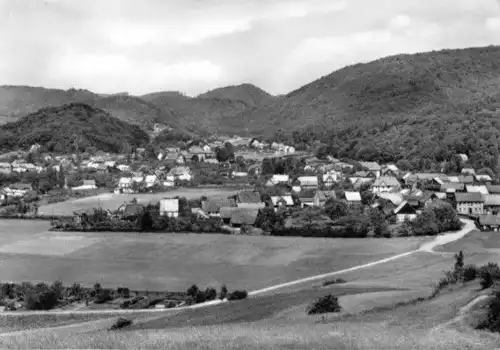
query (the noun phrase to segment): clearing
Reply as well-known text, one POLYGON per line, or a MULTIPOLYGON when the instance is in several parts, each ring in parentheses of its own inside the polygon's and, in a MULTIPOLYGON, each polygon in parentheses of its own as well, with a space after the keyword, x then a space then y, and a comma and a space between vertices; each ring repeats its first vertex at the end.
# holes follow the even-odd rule
POLYGON ((158 202, 161 198, 181 196, 191 199, 198 199, 202 196, 213 197, 225 197, 233 195, 240 191, 234 188, 186 188, 174 189, 169 191, 157 193, 137 194, 121 194, 107 193, 95 196, 76 199, 40 206, 38 214, 44 216, 69 216, 73 215, 74 211, 81 209, 101 207, 106 210, 108 209, 112 211, 117 209, 122 203, 130 202, 133 198, 137 199, 139 203, 146 204, 158 202))
POLYGON ((161 234, 69 232, 48 232, 48 222, 38 221, 5 220, 0 222, 0 280, 23 281, 49 281, 60 280, 67 284, 75 282, 88 285, 99 282, 105 287, 123 286, 135 290, 157 290, 184 291, 193 283, 203 286, 211 285, 217 288, 224 283, 231 289, 256 289, 309 276, 342 269, 374 261, 417 248, 425 240, 418 238, 370 239, 339 239, 236 236, 217 234, 161 234))

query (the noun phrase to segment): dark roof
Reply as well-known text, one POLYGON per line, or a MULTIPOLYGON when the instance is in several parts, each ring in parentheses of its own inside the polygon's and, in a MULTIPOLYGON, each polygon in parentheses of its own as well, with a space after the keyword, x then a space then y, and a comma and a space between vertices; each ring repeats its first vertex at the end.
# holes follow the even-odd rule
POLYGON ((488 190, 491 193, 489 194, 495 193, 499 193, 500 195, 500 185, 495 185, 487 184, 486 186, 488 190))
POLYGON ((460 175, 459 177, 458 175, 459 181, 460 182, 465 184, 469 184, 474 182, 474 176, 472 175, 460 175))
POLYGON ((441 186, 441 191, 445 191, 448 189, 461 190, 465 190, 465 184, 460 182, 458 183, 443 183, 441 186))
POLYGON ((240 203, 260 203, 261 201, 261 197, 259 192, 251 191, 243 191, 239 193, 238 193, 236 197, 237 201, 240 203))
POLYGON ((403 201, 398 207, 394 209, 394 213, 397 214, 401 212, 405 214, 415 214, 416 212, 412 205, 407 201, 403 201))
POLYGON ((220 210, 220 215, 222 219, 230 219, 235 212, 252 212, 260 210, 258 209, 260 208, 255 208, 235 207, 221 207, 220 210))
POLYGON ((245 211, 240 209, 241 210, 234 211, 231 216, 231 224, 249 225, 253 225, 255 222, 258 214, 258 210, 245 211))
POLYGON ((419 206, 419 201, 421 197, 413 195, 403 195, 403 200, 407 202, 413 207, 419 206))
POLYGON ((144 206, 141 204, 126 204, 124 209, 123 216, 126 217, 131 217, 140 215, 144 210, 144 206))
POLYGON ((491 215, 480 215, 479 218, 479 224, 481 225, 496 226, 500 226, 500 218, 499 216, 491 215))
POLYGON ((319 190, 315 192, 318 197, 320 202, 326 201, 331 198, 336 198, 336 193, 333 191, 327 191, 319 190))
POLYGON ((202 202, 202 208, 205 213, 215 212, 219 212, 222 207, 236 207, 236 202, 234 199, 224 198, 208 198, 208 199, 202 202))
POLYGON ((470 193, 456 193, 455 196, 457 202, 484 202, 484 200, 482 194, 477 192, 474 192, 470 193))
POLYGON ((438 198, 437 197, 434 192, 427 191, 421 196, 420 196, 419 200, 421 203, 425 202, 434 197, 434 198, 438 198))

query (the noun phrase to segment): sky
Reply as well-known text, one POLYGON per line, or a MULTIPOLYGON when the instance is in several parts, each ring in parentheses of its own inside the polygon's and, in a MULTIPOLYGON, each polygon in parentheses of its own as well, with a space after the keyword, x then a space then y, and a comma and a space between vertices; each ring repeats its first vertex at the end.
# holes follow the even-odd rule
POLYGON ((217 87, 247 83, 254 84, 273 94, 284 94, 347 65, 395 54, 475 46, 500 45, 500 0, 0 0, 0 85, 26 85, 65 89, 80 88, 100 93, 128 92, 138 95, 156 91, 177 90, 192 96, 217 87))

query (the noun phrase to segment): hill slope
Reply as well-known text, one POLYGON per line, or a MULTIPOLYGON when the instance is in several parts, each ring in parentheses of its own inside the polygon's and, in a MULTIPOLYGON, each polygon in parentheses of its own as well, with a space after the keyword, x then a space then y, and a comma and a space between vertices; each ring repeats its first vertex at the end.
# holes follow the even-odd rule
POLYGON ((392 56, 364 64, 358 64, 341 69, 306 85, 271 104, 244 112, 236 119, 227 119, 221 124, 231 130, 242 123, 256 135, 271 135, 278 129, 283 129, 290 137, 293 131, 308 131, 313 134, 295 133, 295 142, 320 137, 333 143, 335 151, 340 155, 365 158, 395 160, 432 153, 435 159, 446 159, 451 153, 460 151, 471 155, 485 148, 467 144, 466 138, 491 140, 491 145, 498 149, 497 119, 500 114, 496 112, 500 104, 500 47, 486 47, 392 56), (434 154, 443 151, 441 156, 434 154))
POLYGON ((206 98, 210 99, 214 98, 219 99, 226 99, 236 101, 242 101, 248 105, 254 107, 273 101, 273 96, 261 89, 251 84, 239 84, 241 85, 223 87, 212 90, 197 96, 199 98, 206 98))
POLYGON ((78 144, 79 149, 83 151, 88 147, 95 147, 100 150, 112 152, 119 152, 125 142, 134 147, 144 146, 149 140, 148 135, 137 126, 126 123, 113 117, 103 110, 97 109, 82 103, 74 103, 56 107, 44 108, 17 121, 0 126, 0 150, 8 150, 20 148, 27 148, 36 142, 48 150, 56 152, 71 152, 75 150, 75 145, 78 144))

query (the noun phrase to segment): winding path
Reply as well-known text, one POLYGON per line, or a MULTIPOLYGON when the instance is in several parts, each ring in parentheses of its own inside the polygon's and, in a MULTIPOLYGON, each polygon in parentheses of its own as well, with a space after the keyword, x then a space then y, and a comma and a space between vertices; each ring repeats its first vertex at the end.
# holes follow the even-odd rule
MULTIPOLYGON (((247 294, 250 296, 255 296, 285 288, 301 284, 320 280, 341 274, 371 267, 402 258, 418 252, 423 252, 434 253, 434 249, 438 246, 453 242, 460 239, 470 232, 476 229, 474 222, 467 219, 460 219, 465 225, 461 230, 454 232, 440 235, 431 241, 424 244, 417 249, 412 251, 400 254, 369 263, 357 266, 324 274, 313 276, 252 291, 247 294)), ((184 307, 168 309, 156 309, 134 310, 125 309, 109 310, 85 310, 77 311, 73 310, 57 311, 39 311, 7 312, 0 313, 0 318, 4 315, 15 315, 19 316, 32 315, 60 315, 83 314, 98 314, 116 316, 124 314, 143 313, 158 313, 177 312, 180 310, 206 307, 227 302, 227 300, 214 300, 208 302, 184 307)))

